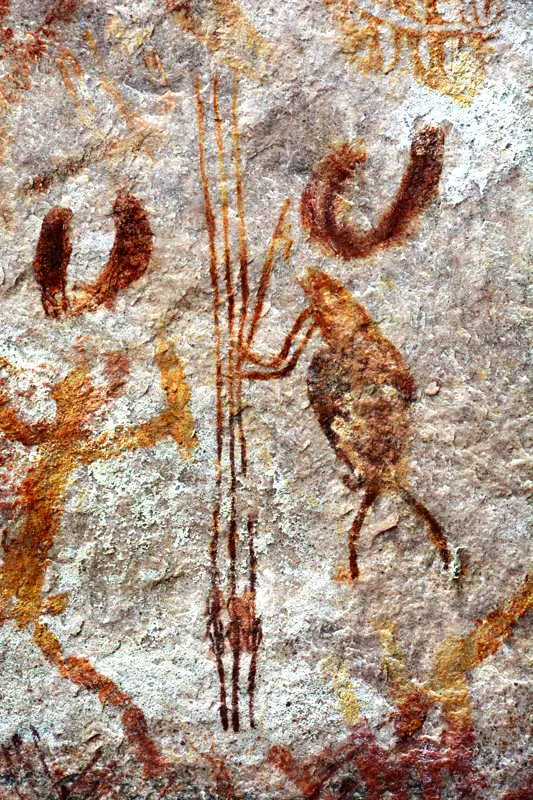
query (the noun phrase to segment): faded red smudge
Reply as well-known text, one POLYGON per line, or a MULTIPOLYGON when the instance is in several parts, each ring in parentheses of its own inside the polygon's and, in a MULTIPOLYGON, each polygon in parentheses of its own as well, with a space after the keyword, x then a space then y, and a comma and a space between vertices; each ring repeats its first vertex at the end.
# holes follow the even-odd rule
POLYGON ((45 25, 49 26, 58 21, 63 21, 70 22, 78 8, 79 4, 78 0, 56 0, 56 1, 47 13, 45 19, 45 25))
POLYGON ((168 764, 159 752, 148 732, 148 727, 143 713, 134 703, 130 696, 121 690, 112 680, 97 672, 86 658, 74 656, 64 657, 59 641, 46 625, 39 622, 35 627, 34 637, 46 658, 57 667, 61 676, 97 695, 102 704, 108 704, 120 710, 124 732, 144 767, 144 775, 149 776, 159 776, 167 770, 168 764))
POLYGON ((86 311, 93 311, 102 304, 112 305, 119 292, 141 277, 147 269, 152 253, 153 235, 148 216, 139 200, 127 191, 121 190, 117 194, 113 208, 115 228, 115 240, 108 262, 94 283, 79 287, 80 298, 69 299, 66 287, 67 271, 72 251, 70 230, 73 214, 69 208, 55 207, 44 217, 33 263, 35 277, 40 287, 42 303, 46 315, 50 317, 75 316, 86 311))
MULTIPOLYGON (((69 21, 77 7, 77 0, 58 0, 46 13, 44 20, 31 31, 26 33, 23 40, 18 39, 11 27, 0 27, 0 38, 1 58, 5 66, 0 82, 0 161, 5 157, 9 140, 6 118, 10 110, 21 101, 24 94, 32 87, 32 69, 47 51, 49 46, 56 38, 56 31, 51 25, 55 22, 69 21)), ((10 12, 10 0, 0 0, 0 21, 10 12)))
POLYGON ((533 796, 533 773, 527 780, 525 784, 522 787, 510 790, 505 794, 502 800, 530 800, 533 796))
POLYGON ((236 793, 231 773, 224 758, 216 757, 209 753, 202 753, 202 756, 210 763, 213 779, 215 784, 214 789, 217 800, 234 800, 236 793))
POLYGON ((117 350, 115 351, 110 351, 104 354, 104 374, 107 384, 107 397, 112 398, 120 396, 124 390, 127 379, 130 372, 129 358, 122 352, 117 350))
POLYGON ((395 197, 390 206, 382 215, 375 227, 368 230, 361 230, 352 222, 344 222, 341 218, 339 205, 347 183, 353 176, 358 165, 363 164, 367 156, 347 143, 343 144, 323 159, 314 173, 301 198, 301 212, 302 224, 308 231, 311 239, 317 242, 329 253, 346 260, 368 256, 374 249, 399 244, 411 230, 413 220, 426 208, 437 193, 444 158, 444 131, 435 127, 426 127, 415 135, 412 141, 409 162, 395 197))

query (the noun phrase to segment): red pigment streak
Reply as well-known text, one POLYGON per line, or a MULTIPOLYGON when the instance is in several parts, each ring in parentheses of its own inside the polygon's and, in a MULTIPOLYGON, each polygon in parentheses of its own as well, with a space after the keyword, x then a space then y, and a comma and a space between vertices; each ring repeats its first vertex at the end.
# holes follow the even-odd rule
POLYGON ((339 202, 346 190, 346 184, 353 176, 357 167, 366 161, 366 155, 346 143, 324 158, 314 173, 301 198, 301 219, 311 238, 322 246, 325 251, 346 260, 369 256, 375 249, 400 244, 411 231, 413 221, 429 204, 436 195, 443 164, 444 148, 444 133, 440 128, 428 127, 415 134, 412 142, 409 162, 395 197, 390 206, 381 216, 376 226, 368 230, 360 230, 354 223, 342 222, 339 212, 339 202))
POLYGON ((120 710, 123 728, 126 736, 144 767, 144 775, 149 776, 157 776, 163 774, 168 766, 149 735, 146 720, 143 713, 134 703, 132 699, 111 680, 95 670, 87 659, 74 656, 63 657, 59 642, 53 633, 42 623, 36 623, 34 637, 46 658, 57 666, 61 676, 97 695, 102 704, 108 704, 120 710))
POLYGON ((121 190, 117 194, 113 208, 115 238, 108 262, 94 283, 78 287, 80 298, 70 299, 66 287, 67 271, 71 256, 70 228, 73 215, 71 209, 55 207, 44 217, 33 263, 34 274, 41 291, 42 304, 46 315, 50 317, 76 316, 86 311, 93 311, 103 304, 112 306, 119 292, 127 288, 144 274, 149 264, 153 248, 153 235, 148 216, 139 200, 128 192, 121 190))

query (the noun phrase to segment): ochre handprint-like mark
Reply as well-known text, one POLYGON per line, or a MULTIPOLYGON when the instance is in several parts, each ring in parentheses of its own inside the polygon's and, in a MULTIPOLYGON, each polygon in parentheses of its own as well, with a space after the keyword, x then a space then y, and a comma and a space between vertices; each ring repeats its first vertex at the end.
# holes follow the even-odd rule
POLYGON ((35 464, 20 487, 18 504, 24 513, 24 521, 19 531, 5 538, 3 559, 0 571, 0 624, 12 619, 20 629, 32 626, 34 640, 47 659, 56 665, 63 677, 98 694, 101 700, 121 710, 124 729, 147 773, 160 773, 164 766, 163 760, 148 735, 145 717, 129 697, 110 680, 96 671, 86 659, 64 655, 59 640, 40 617, 44 614, 59 614, 68 606, 68 595, 43 596, 43 586, 51 548, 61 523, 69 477, 75 468, 101 460, 108 460, 128 451, 151 446, 168 437, 174 438, 185 458, 189 456, 196 442, 194 424, 190 410, 190 394, 181 363, 170 340, 160 339, 155 356, 160 373, 160 381, 168 402, 164 410, 145 423, 93 437, 89 425, 91 417, 109 400, 121 394, 125 387, 128 363, 123 355, 108 355, 107 386, 103 389, 96 387, 90 377, 86 359, 52 387, 52 396, 56 405, 56 416, 52 422, 26 423, 18 416, 5 391, 0 392, 0 430, 7 439, 37 449, 35 464))

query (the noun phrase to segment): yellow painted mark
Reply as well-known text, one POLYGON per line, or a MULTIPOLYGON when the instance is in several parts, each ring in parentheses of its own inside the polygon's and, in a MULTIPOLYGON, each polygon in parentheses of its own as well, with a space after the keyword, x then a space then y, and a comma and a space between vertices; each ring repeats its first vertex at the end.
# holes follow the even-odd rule
POLYGON ((355 725, 361 716, 361 710, 359 702, 347 668, 345 664, 331 656, 325 662, 323 666, 323 676, 332 686, 337 696, 339 710, 344 721, 349 726, 355 725))

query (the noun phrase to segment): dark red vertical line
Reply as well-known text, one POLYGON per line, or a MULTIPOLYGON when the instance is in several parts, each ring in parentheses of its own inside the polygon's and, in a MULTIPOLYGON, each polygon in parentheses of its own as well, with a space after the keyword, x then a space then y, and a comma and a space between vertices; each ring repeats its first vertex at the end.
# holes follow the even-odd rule
MULTIPOLYGON (((230 469, 228 541, 228 553, 230 561, 228 575, 229 603, 237 593, 237 476, 235 436, 237 390, 236 379, 236 369, 238 362, 238 352, 235 336, 235 289, 230 242, 229 207, 229 196, 225 160, 222 124, 218 94, 218 78, 213 79, 213 107, 218 159, 219 182, 222 212, 224 264, 224 277, 226 293, 228 340, 227 365, 227 394, 229 427, 229 440, 228 444, 230 469)), ((232 675, 231 712, 232 729, 237 732, 240 728, 239 709, 241 641, 240 619, 231 620, 232 675)))
MULTIPOLYGON (((218 93, 219 84, 218 77, 214 76, 212 89, 216 144, 217 146, 219 187, 222 211, 222 224, 224 263, 224 277, 227 305, 228 342, 226 387, 228 407, 229 454, 230 476, 229 498, 228 549, 229 561, 228 580, 229 602, 237 594, 237 480, 235 434, 236 410, 236 386, 235 375, 237 363, 237 346, 235 334, 235 298, 233 268, 230 245, 229 199, 222 125, 218 93)), ((240 658, 240 634, 238 630, 232 648, 233 658, 232 681, 232 726, 235 731, 239 731, 239 680, 240 658)))
POLYGON ((249 560, 249 582, 250 590, 255 599, 257 576, 257 558, 255 550, 255 537, 257 526, 257 514, 255 511, 248 514, 247 525, 249 560))
POLYGON ((222 463, 224 418, 222 397, 223 385, 220 314, 220 294, 218 272, 218 260, 216 246, 216 225, 210 193, 206 162, 205 126, 204 121, 205 115, 203 102, 201 98, 199 78, 195 82, 199 154, 199 170, 203 193, 204 211, 208 236, 210 260, 209 270, 213 299, 213 318, 215 342, 216 429, 215 482, 215 496, 212 515, 212 533, 209 550, 210 561, 211 594, 208 610, 208 625, 212 630, 212 640, 214 653, 216 658, 220 689, 220 718, 225 731, 228 727, 228 712, 224 665, 222 659, 224 648, 224 635, 223 626, 220 618, 221 610, 220 572, 218 566, 218 553, 220 534, 220 524, 222 497, 222 463))
POLYGON ((241 622, 238 617, 230 622, 231 634, 232 658, 232 695, 231 702, 232 708, 231 713, 232 723, 232 727, 235 732, 239 732, 240 726, 239 698, 241 643, 241 622))
POLYGON ((257 526, 257 515, 255 511, 248 514, 247 525, 249 560, 249 589, 252 596, 251 600, 253 612, 251 657, 248 672, 248 684, 247 688, 248 700, 248 711, 250 727, 255 729, 255 690, 257 669, 258 653, 262 638, 261 627, 261 620, 257 617, 256 604, 257 564, 257 558, 255 550, 255 538, 257 526))
POLYGON ((240 299, 239 321, 237 342, 236 409, 240 449, 240 461, 242 476, 247 477, 247 446, 242 415, 243 411, 242 392, 242 376, 244 357, 243 347, 244 339, 244 333, 248 311, 249 295, 249 264, 243 182, 242 181, 242 173, 240 135, 238 119, 238 97, 237 82, 234 76, 232 93, 231 120, 235 189, 238 223, 240 299))
POLYGON ((235 302, 233 268, 230 249, 229 204, 222 125, 218 93, 219 81, 216 75, 213 81, 213 105, 218 161, 219 183, 222 211, 223 244, 224 256, 224 278, 227 301, 228 342, 226 391, 229 409, 229 452, 230 474, 230 504, 228 550, 230 559, 229 580, 229 592, 232 597, 236 592, 237 525, 237 513, 236 492, 237 486, 235 448, 235 374, 236 341, 235 336, 235 302))

